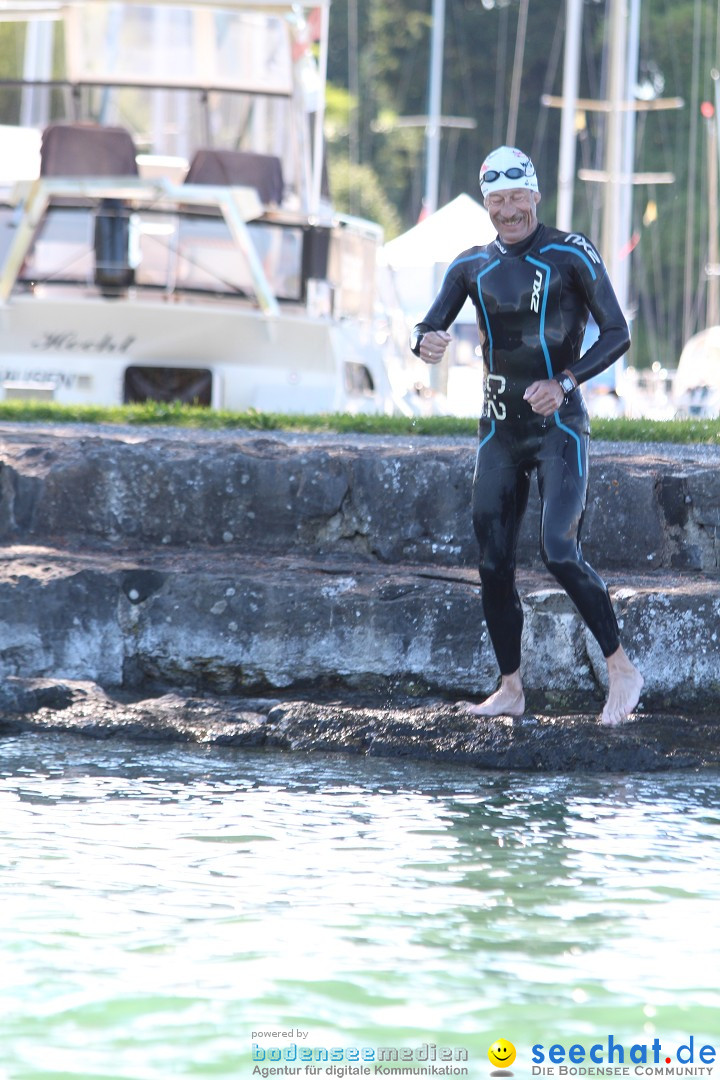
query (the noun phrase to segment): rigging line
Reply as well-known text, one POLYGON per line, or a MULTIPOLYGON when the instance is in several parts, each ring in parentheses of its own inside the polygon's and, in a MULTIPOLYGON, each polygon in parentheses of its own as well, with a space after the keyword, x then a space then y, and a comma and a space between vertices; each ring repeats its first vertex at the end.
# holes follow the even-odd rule
MULTIPOLYGON (((716 64, 716 60, 712 29, 713 14, 711 6, 709 4, 705 9, 705 29, 703 34, 705 50, 705 55, 703 63, 703 79, 705 87, 709 87, 710 72, 716 64)), ((705 95, 705 91, 703 91, 703 98, 705 95)))
MULTIPOLYGON (((674 309, 675 303, 667 303, 666 289, 663 285, 662 258, 659 229, 656 222, 649 226, 651 251, 652 263, 653 292, 658 323, 662 331, 662 340, 667 344, 673 339, 670 334, 671 325, 668 314, 668 309, 674 309)), ((648 193, 653 200, 657 201, 657 190, 655 185, 650 185, 648 193)))
POLYGON ((406 27, 407 42, 402 52, 402 60, 399 71, 393 69, 392 74, 393 81, 392 88, 392 106, 400 115, 424 112, 427 107, 427 95, 424 89, 427 85, 427 73, 429 69, 429 48, 427 44, 431 23, 429 18, 421 23, 415 20, 406 27), (422 88, 422 97, 412 98, 411 93, 422 88), (408 46, 411 51, 408 59, 408 46))
MULTIPOLYGON (((582 61, 587 81, 587 96, 598 100, 601 96, 597 72, 595 45, 598 36, 596 32, 595 16, 593 8, 591 4, 584 16, 586 31, 582 36, 582 61)), ((585 126, 577 133, 577 148, 580 166, 585 169, 598 168, 598 164, 594 157, 594 146, 593 141, 597 136, 595 115, 590 113, 585 116, 585 126)), ((585 220, 581 227, 592 236, 597 234, 596 222, 599 184, 581 183, 580 196, 584 210, 585 220)))
POLYGON ((683 308, 683 342, 687 341, 692 334, 692 300, 693 288, 691 278, 692 271, 695 210, 695 193, 697 166, 697 123, 699 87, 697 77, 700 46, 700 0, 695 0, 694 7, 692 60, 691 68, 693 75, 690 97, 690 133, 689 133, 687 202, 685 246, 683 308))
MULTIPOLYGON (((564 38, 564 9, 562 3, 558 10, 555 32, 550 52, 543 88, 543 96, 550 94, 554 86, 560 59, 561 48, 564 38)), ((550 110, 548 106, 541 105, 537 125, 533 139, 531 153, 532 160, 537 162, 540 158, 545 139, 550 110)))
MULTIPOLYGON (((600 70, 598 79, 596 71, 596 96, 603 100, 608 97, 608 82, 609 32, 610 20, 610 6, 611 0, 606 0, 602 20, 603 33, 600 70)), ((590 227, 591 235, 598 236, 601 232, 603 185, 599 184, 589 184, 591 213, 590 218, 590 227)), ((601 171, 604 167, 606 132, 607 125, 599 113, 597 118, 591 118, 593 123, 595 140, 594 145, 594 168, 601 171)), ((589 43, 590 34, 585 35, 589 43)))
POLYGON ((511 146, 515 145, 521 85, 527 27, 529 0, 520 0, 517 25, 510 98, 506 139, 507 144, 511 146))
POLYGON ((374 163, 374 148, 371 142, 372 128, 366 117, 373 117, 378 114, 379 96, 377 91, 378 77, 378 61, 376 40, 378 36, 375 19, 376 5, 370 0, 367 18, 367 35, 364 40, 363 53, 363 83, 364 91, 362 101, 358 101, 359 119, 359 144, 358 153, 360 161, 374 163))
MULTIPOLYGON (((671 115, 661 111, 658 116, 665 157, 665 169, 674 173, 677 178, 676 185, 686 174, 687 164, 681 132, 687 125, 687 118, 679 113, 671 115)), ((673 342, 676 352, 680 344, 683 297, 683 268, 681 259, 672 259, 666 270, 666 290, 667 308, 666 341, 673 342)), ((668 231, 669 251, 682 252, 684 240, 684 221, 682 215, 673 211, 671 200, 678 198, 671 188, 659 200, 660 212, 669 215, 668 231)), ((672 16, 675 0, 653 0, 657 5, 656 9, 647 13, 648 32, 645 40, 652 40, 652 28, 656 25, 668 25, 672 16)), ((669 43, 669 63, 668 80, 677 91, 684 90, 676 36, 671 33, 669 43)))
MULTIPOLYGON (((578 146, 580 159, 582 167, 587 169, 592 167, 591 151, 590 140, 588 130, 586 125, 585 129, 578 134, 578 146)), ((587 183, 583 183, 581 189, 587 222, 590 222, 592 217, 593 197, 591 190, 593 185, 587 183)), ((584 231, 591 233, 591 228, 586 223, 584 231)))
POLYGON ((638 292, 638 309, 642 314, 647 328, 648 348, 650 355, 659 358, 660 348, 656 313, 653 306, 654 295, 649 290, 646 259, 643 252, 641 243, 636 250, 638 255, 635 265, 637 275, 639 279, 638 292))
POLYGON ((459 129, 453 128, 448 131, 446 142, 446 148, 443 160, 444 164, 442 180, 440 186, 440 192, 439 205, 442 206, 449 202, 453 194, 453 181, 457 160, 459 138, 461 133, 459 129))
POLYGON ((459 25, 457 9, 457 4, 454 0, 450 0, 449 5, 451 17, 451 24, 455 39, 455 45, 457 49, 463 90, 463 100, 465 108, 470 108, 474 98, 473 83, 470 77, 470 63, 466 62, 465 47, 468 40, 472 40, 467 34, 463 34, 462 29, 459 25))
POLYGON ((358 13, 357 0, 348 0, 347 46, 348 64, 349 114, 348 137, 348 156, 350 168, 349 182, 350 208, 351 214, 357 214, 358 210, 357 174, 356 169, 359 164, 359 88, 358 61, 359 52, 358 37, 358 13))
POLYGON ((704 282, 698 281, 698 287, 694 293, 693 302, 693 325, 697 332, 703 324, 703 313, 705 310, 706 304, 704 282))
MULTIPOLYGON (((451 28, 454 46, 457 51, 458 62, 455 66, 460 68, 463 93, 461 105, 469 115, 476 115, 480 111, 474 104, 476 99, 470 74, 470 64, 467 60, 465 48, 467 40, 472 40, 467 33, 464 33, 458 17, 457 3, 453 0, 449 0, 451 28)), ((455 175, 458 157, 465 144, 463 140, 469 134, 474 136, 475 132, 463 132, 456 128, 451 128, 447 134, 447 151, 445 155, 445 166, 443 172, 443 191, 441 204, 448 202, 453 195, 455 175)), ((473 167, 468 171, 476 180, 477 174, 476 149, 474 141, 468 141, 468 147, 472 148, 473 167)), ((463 180, 461 190, 467 190, 463 180)))
POLYGON ((493 122, 493 145, 498 145, 502 139, 502 120, 505 97, 505 79, 507 67, 509 16, 509 6, 503 6, 499 11, 498 34, 498 42, 496 54, 496 67, 495 90, 493 122))

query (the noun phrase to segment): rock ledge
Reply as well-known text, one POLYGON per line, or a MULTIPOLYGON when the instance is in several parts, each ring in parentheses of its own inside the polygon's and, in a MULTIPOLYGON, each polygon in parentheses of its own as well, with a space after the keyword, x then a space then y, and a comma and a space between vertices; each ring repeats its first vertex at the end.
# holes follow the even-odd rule
POLYGON ((524 770, 536 772, 575 772, 632 773, 715 767, 720 763, 720 717, 703 715, 692 719, 684 715, 639 714, 620 728, 603 727, 595 715, 530 713, 520 718, 502 717, 481 722, 468 715, 462 705, 432 700, 394 705, 345 700, 325 703, 300 700, 188 696, 175 692, 152 698, 132 699, 125 695, 107 693, 93 682, 10 679, 0 689, 0 734, 10 735, 36 731, 75 734, 98 739, 121 738, 143 742, 194 743, 213 746, 301 752, 329 752, 419 760, 435 760, 483 769, 524 770))

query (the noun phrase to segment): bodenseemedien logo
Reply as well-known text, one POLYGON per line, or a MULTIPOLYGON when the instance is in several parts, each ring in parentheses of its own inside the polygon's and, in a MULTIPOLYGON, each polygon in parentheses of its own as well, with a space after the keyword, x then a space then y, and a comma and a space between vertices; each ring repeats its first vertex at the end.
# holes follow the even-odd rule
POLYGON ((253 1074, 265 1080, 280 1076, 323 1079, 330 1076, 334 1080, 362 1076, 396 1076, 411 1074, 415 1076, 468 1077, 470 1073, 468 1065, 469 1053, 466 1047, 445 1047, 432 1043, 424 1043, 417 1047, 377 1046, 301 1046, 294 1041, 284 1045, 269 1045, 252 1042, 253 1074))

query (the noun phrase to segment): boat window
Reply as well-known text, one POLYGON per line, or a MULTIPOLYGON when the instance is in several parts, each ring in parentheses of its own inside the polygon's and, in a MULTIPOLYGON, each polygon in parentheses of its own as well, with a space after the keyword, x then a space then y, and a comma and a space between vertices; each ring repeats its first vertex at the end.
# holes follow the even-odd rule
POLYGON ((329 270, 328 276, 336 296, 335 309, 336 314, 342 317, 354 317, 371 318, 373 313, 376 254, 376 244, 373 238, 356 233, 352 233, 342 227, 333 230, 330 245, 329 270))
MULTIPOLYGON (((221 294, 255 295, 253 276, 247 259, 235 244, 223 218, 201 215, 182 217, 174 213, 138 210, 130 215, 130 261, 134 269, 134 285, 171 292, 181 289, 221 294)), ((21 282, 91 284, 95 273, 95 213, 88 207, 52 206, 46 214, 19 277, 21 282)), ((248 225, 249 234, 271 288, 279 300, 300 302, 302 298, 302 257, 303 237, 302 228, 272 223, 256 222, 248 225)))
POLYGON ((366 365, 352 361, 345 362, 345 386, 347 393, 351 395, 366 396, 372 394, 375 388, 371 372, 366 365))
MULTIPOLYGON (((178 287, 219 292, 238 292, 252 296, 255 292, 250 265, 233 241, 227 226, 222 219, 198 216, 180 218, 175 242, 176 278, 178 287)), ((266 223, 253 223, 247 226, 249 234, 271 289, 279 300, 301 300, 302 229, 266 223)), ((138 283, 142 285, 145 272, 141 261, 137 274, 138 283)), ((149 248, 145 243, 143 253, 149 248)))
POLYGON ((41 224, 33 246, 27 256, 19 280, 42 283, 49 281, 77 282, 90 283, 93 278, 95 266, 94 245, 94 217, 89 209, 57 206, 49 209, 41 224))
POLYGON ((148 401, 179 402, 209 407, 212 400, 212 372, 206 369, 141 366, 129 366, 125 371, 123 387, 123 404, 140 403, 148 401))
POLYGON ((301 228, 260 223, 254 223, 247 226, 262 262, 263 268, 272 290, 279 299, 300 301, 302 293, 302 258, 303 236, 301 228))

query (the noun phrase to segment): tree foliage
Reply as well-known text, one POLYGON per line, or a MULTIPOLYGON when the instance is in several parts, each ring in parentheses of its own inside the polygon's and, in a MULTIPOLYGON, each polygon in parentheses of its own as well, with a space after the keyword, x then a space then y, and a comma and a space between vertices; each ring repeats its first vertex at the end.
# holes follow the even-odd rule
MULTIPOLYGON (((704 325, 707 278, 704 271, 708 249, 708 123, 699 118, 698 103, 714 94, 710 68, 720 66, 717 0, 642 0, 638 65, 639 95, 682 98, 685 104, 680 110, 637 113, 635 171, 674 174, 674 184, 637 185, 633 187, 631 235, 631 304, 634 314, 632 362, 643 365, 657 360, 674 367, 686 336, 704 325)), ((373 171, 405 229, 415 223, 421 209, 425 168, 425 128, 401 126, 403 119, 427 114, 433 0, 336 0, 331 9, 330 80, 340 86, 357 85, 356 139, 337 142, 333 152, 373 171)), ((474 130, 442 129, 439 205, 464 192, 478 198, 478 166, 487 151, 507 139, 510 120, 511 87, 518 49, 517 35, 522 0, 445 0, 442 115, 471 118, 474 130)), ((543 94, 562 94, 565 0, 530 0, 514 141, 528 150, 536 165, 543 194, 542 219, 554 224, 560 127, 560 110, 542 105, 543 94)), ((603 99, 607 90, 609 0, 584 0, 580 96, 603 99)), ((574 225, 601 242, 602 185, 577 181, 574 194, 574 225)), ((578 135, 577 167, 603 168, 606 128, 604 113, 587 113, 578 135)))

